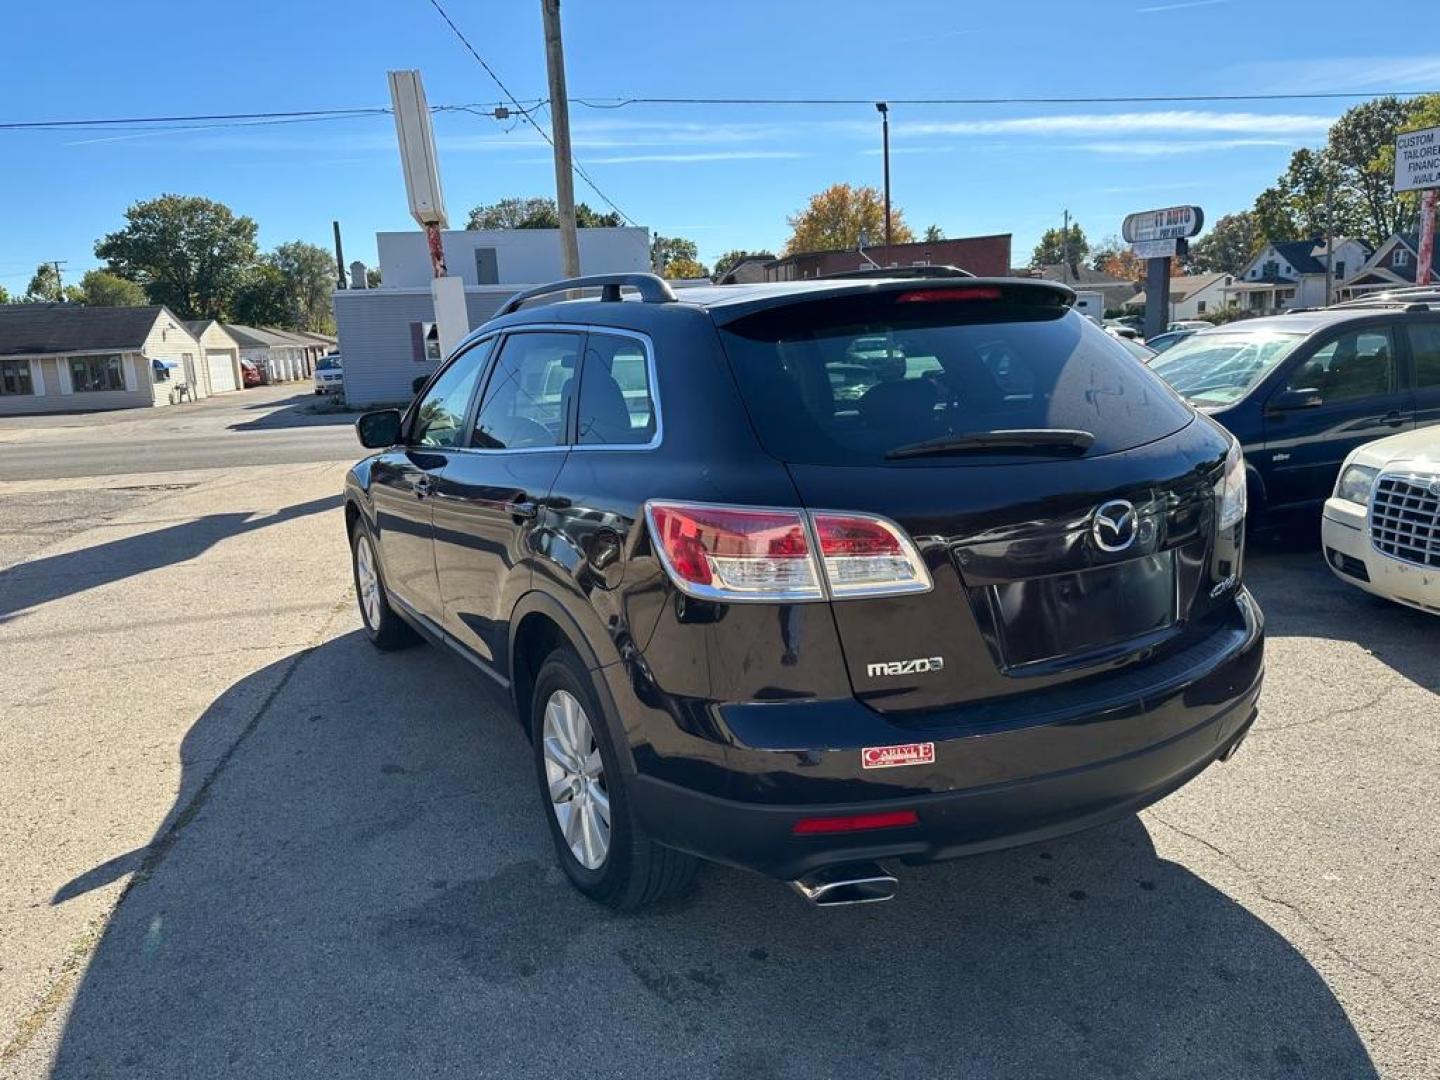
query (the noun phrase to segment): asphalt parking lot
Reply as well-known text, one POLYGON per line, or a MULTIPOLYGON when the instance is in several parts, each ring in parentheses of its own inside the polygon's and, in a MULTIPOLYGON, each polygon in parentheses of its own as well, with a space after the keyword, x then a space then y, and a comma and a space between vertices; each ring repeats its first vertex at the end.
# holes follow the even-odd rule
POLYGON ((689 898, 643 916, 617 916, 578 897, 554 867, 523 736, 504 702, 448 658, 426 647, 380 656, 364 641, 351 603, 335 463, 310 463, 0 484, 0 647, 12 675, 1 682, 0 844, 8 854, 0 908, 0 1074, 7 1077, 370 1076, 621 1077, 1436 1077, 1440 1060, 1440 620, 1374 600, 1335 581, 1305 542, 1253 551, 1247 577, 1269 618, 1268 680, 1259 723, 1240 754, 1149 811, 1093 833, 940 866, 903 870, 897 901, 865 908, 813 911, 777 884, 715 867, 689 898))

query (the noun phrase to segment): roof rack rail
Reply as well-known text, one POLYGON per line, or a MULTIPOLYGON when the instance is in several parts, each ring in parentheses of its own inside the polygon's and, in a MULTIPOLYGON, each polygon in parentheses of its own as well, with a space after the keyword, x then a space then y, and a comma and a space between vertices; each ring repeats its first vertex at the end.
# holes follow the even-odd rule
POLYGON ((1332 305, 1332 307, 1345 309, 1382 307, 1389 308, 1403 308, 1409 310, 1427 310, 1436 305, 1440 305, 1440 285, 1431 285, 1422 286, 1409 286, 1379 290, 1332 305))
POLYGON ((644 303, 669 303, 678 299, 675 293, 663 279, 652 273, 635 272, 584 276, 561 280, 520 292, 509 298, 497 313, 496 317, 511 314, 531 299, 550 294, 594 288, 601 289, 600 301, 615 302, 620 301, 622 286, 636 289, 644 303))
POLYGON ((963 269, 948 265, 929 265, 925 266, 890 267, 875 267, 818 275, 818 279, 830 280, 835 279, 931 278, 971 278, 976 276, 963 269))

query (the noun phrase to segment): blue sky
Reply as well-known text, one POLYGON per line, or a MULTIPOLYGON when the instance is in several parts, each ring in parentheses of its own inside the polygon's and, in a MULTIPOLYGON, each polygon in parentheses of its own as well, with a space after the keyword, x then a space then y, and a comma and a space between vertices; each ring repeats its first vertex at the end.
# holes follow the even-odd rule
MULTIPOLYGON (((1353 0, 1108 0, 1021 3, 738 0, 707 4, 621 0, 567 0, 564 13, 570 93, 579 97, 798 96, 865 98, 1440 90, 1433 0, 1389 0, 1382 18, 1363 18, 1353 0)), ((0 119, 7 121, 290 110, 387 104, 386 69, 419 67, 432 104, 494 103, 500 93, 425 0, 190 2, 77 0, 19 6, 5 15, 6 61, 0 68, 0 119)), ((1177 105, 892 106, 892 190, 912 227, 939 224, 950 236, 1012 232, 1017 262, 1067 207, 1094 240, 1116 232, 1127 211, 1190 202, 1203 206, 1209 218, 1243 207, 1283 169, 1292 148, 1321 142, 1326 126, 1350 101, 1287 101, 1177 105)), ((38 260, 64 259, 68 281, 94 265, 93 242, 120 225, 127 204, 168 191, 212 197, 258 220, 263 247, 298 238, 329 246, 331 218, 342 221, 347 257, 374 263, 374 231, 410 228, 390 116, 326 122, 142 133, 96 130, 0 134, 0 285, 20 292, 38 260)), ((576 156, 627 215, 658 232, 693 238, 705 260, 734 247, 779 249, 787 234, 785 218, 833 181, 880 184, 879 127, 874 107, 634 106, 618 109, 572 108, 576 156)), ((452 223, 463 223, 467 207, 513 194, 553 194, 549 150, 523 125, 457 112, 436 118, 443 180, 452 223)), ((538 0, 444 0, 451 15, 520 99, 544 97, 545 75, 538 0)), ((601 200, 581 182, 576 196, 599 208, 601 200)))

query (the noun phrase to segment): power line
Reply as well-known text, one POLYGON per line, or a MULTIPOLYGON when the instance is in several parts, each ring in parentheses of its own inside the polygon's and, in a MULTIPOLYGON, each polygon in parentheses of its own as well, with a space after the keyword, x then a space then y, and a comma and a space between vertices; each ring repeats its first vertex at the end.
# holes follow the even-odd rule
MULTIPOLYGON (((429 1, 466 49, 506 96, 523 118, 554 150, 554 144, 550 135, 523 107, 496 73, 480 55, 450 17, 439 0, 429 1)), ((571 170, 583 179, 590 189, 624 221, 633 226, 637 223, 600 189, 594 180, 577 160, 571 156, 571 170)))
POLYGON ((1069 96, 958 97, 936 98, 899 98, 882 95, 862 98, 678 97, 620 97, 600 100, 569 97, 569 102, 594 109, 616 109, 634 105, 841 106, 870 106, 880 99, 892 105, 935 105, 988 106, 1042 104, 1156 104, 1281 101, 1290 100, 1353 100, 1386 97, 1412 98, 1437 93, 1433 90, 1330 92, 1283 92, 1251 94, 1069 96))

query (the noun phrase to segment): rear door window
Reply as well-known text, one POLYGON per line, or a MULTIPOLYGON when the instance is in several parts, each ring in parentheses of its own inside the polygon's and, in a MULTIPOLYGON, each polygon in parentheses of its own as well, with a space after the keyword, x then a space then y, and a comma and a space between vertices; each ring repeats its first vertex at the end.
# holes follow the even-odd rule
POLYGON ((581 445, 644 445, 651 441, 657 429, 646 348, 637 338, 595 331, 588 335, 581 379, 577 412, 577 443, 581 445))
POLYGON ((1408 328, 1411 350, 1414 360, 1416 389, 1440 390, 1440 322, 1412 323, 1408 328))
MULTIPOLYGON (((1124 450, 1174 432, 1189 422, 1193 414, 1168 388, 1090 321, 1050 302, 901 300, 918 294, 891 291, 796 303, 760 312, 725 325, 720 333, 762 444, 781 460, 815 464, 858 464, 883 462, 888 452, 925 440, 1006 429, 1080 429, 1096 436, 1088 455, 1124 450)), ((925 458, 929 464, 974 460, 970 454, 962 458, 925 458)))
POLYGON ((1382 328, 1371 328, 1345 334, 1323 346, 1291 374, 1286 390, 1317 390, 1324 402, 1356 400, 1389 394, 1396 387, 1395 354, 1389 330, 1382 328))

